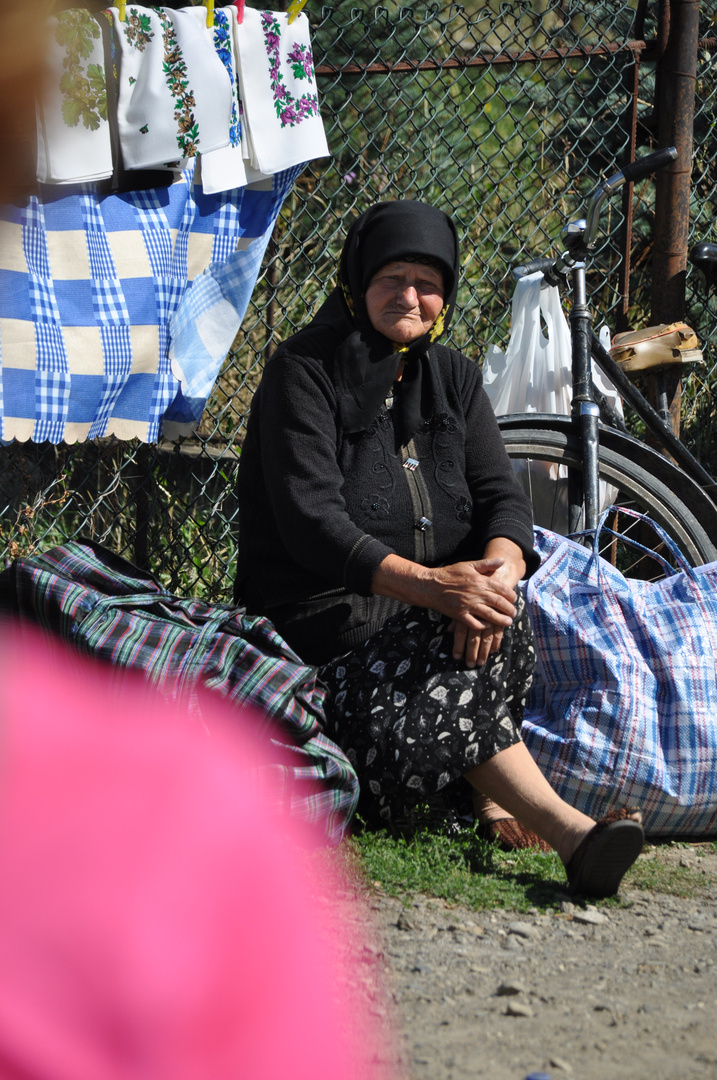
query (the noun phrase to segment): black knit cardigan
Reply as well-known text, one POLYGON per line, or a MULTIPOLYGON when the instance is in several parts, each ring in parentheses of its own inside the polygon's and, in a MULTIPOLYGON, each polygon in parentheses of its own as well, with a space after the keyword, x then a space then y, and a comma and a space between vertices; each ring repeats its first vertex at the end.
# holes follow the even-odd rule
POLYGON ((240 510, 239 547, 235 597, 251 613, 268 615, 303 659, 320 664, 369 636, 401 605, 370 594, 372 578, 381 561, 392 552, 430 567, 482 555, 489 539, 507 537, 522 549, 530 575, 539 563, 533 548, 531 505, 514 476, 477 366, 460 352, 434 344, 423 359, 421 425, 407 445, 401 446, 394 427, 395 409, 384 406, 366 431, 345 435, 339 423, 333 374, 333 355, 340 338, 328 326, 300 332, 279 348, 268 364, 254 399, 240 462, 238 492, 240 510))

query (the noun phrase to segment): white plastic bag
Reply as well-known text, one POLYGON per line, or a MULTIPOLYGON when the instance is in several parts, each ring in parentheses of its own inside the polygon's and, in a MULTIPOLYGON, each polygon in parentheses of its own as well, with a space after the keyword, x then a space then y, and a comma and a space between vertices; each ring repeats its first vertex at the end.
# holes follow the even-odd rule
MULTIPOLYGON (((510 341, 505 352, 493 345, 488 348, 483 367, 484 386, 497 416, 525 413, 537 413, 570 416, 572 387, 570 330, 562 307, 558 287, 545 285, 542 272, 518 279, 513 297, 510 341), (543 331, 541 317, 547 332, 543 331)), ((513 461, 514 468, 533 504, 536 524, 564 533, 568 530, 567 468, 545 462, 513 461)), ((621 402, 616 390, 593 364, 593 381, 619 416, 623 414, 621 402)), ((617 489, 600 481, 600 505, 603 510, 617 499, 617 489)))

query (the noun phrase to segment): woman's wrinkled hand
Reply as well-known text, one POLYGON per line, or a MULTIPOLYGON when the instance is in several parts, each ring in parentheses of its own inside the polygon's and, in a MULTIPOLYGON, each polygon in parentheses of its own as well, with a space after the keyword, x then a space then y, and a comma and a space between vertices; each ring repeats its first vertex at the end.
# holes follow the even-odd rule
POLYGON ((453 620, 448 628, 453 634, 453 655, 456 660, 464 659, 467 667, 472 668, 484 665, 490 655, 500 650, 503 638, 503 629, 491 624, 486 624, 482 630, 478 631, 471 630, 464 624, 453 620))
POLYGON ((500 572, 506 561, 501 558, 488 558, 480 560, 461 562, 427 571, 427 589, 432 601, 429 606, 476 631, 483 631, 489 624, 504 628, 510 627, 516 614, 515 601, 515 588, 508 583, 500 572))
POLYGON ((453 634, 453 655, 456 660, 464 659, 467 667, 472 668, 484 665, 490 655, 501 649, 504 630, 511 625, 516 613, 515 602, 516 596, 511 572, 501 573, 505 565, 505 559, 491 558, 470 563, 465 587, 454 592, 455 587, 461 579, 466 567, 462 563, 441 569, 452 572, 447 575, 450 580, 447 593, 451 601, 457 601, 460 609, 454 613, 446 610, 442 613, 453 615, 449 629, 453 634))
POLYGON ((520 549, 511 541, 499 537, 487 544, 485 557, 479 560, 465 560, 439 567, 427 568, 393 555, 388 556, 380 565, 373 582, 375 592, 396 598, 407 603, 432 609, 448 617, 454 640, 453 655, 456 660, 463 659, 468 667, 480 666, 501 647, 504 631, 511 626, 516 614, 516 587, 525 571, 525 563, 520 549))

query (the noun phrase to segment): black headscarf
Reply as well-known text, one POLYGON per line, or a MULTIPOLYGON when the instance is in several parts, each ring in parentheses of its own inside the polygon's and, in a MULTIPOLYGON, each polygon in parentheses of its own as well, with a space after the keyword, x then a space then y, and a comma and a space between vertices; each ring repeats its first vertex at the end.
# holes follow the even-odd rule
MULTIPOLYGON (((459 247, 456 229, 448 215, 433 206, 415 201, 405 200, 380 203, 370 208, 355 221, 348 232, 340 259, 337 290, 349 325, 354 328, 343 341, 336 353, 334 378, 343 428, 350 433, 365 430, 377 415, 394 382, 400 361, 405 361, 400 394, 397 399, 397 420, 403 441, 407 441, 422 421, 421 406, 424 356, 429 346, 447 329, 454 310, 459 274, 459 247), (444 301, 442 310, 432 327, 419 339, 401 350, 373 328, 366 309, 365 291, 376 272, 392 261, 415 261, 437 266, 443 271, 444 301)), ((335 308, 336 298, 333 294, 328 303, 335 308)))

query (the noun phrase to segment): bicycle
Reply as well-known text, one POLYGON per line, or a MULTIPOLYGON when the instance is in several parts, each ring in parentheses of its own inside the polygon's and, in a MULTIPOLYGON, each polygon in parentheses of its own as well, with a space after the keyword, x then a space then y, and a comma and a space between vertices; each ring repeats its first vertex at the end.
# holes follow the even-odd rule
MULTIPOLYGON (((547 284, 558 285, 569 281, 572 303, 569 317, 572 347, 572 404, 570 417, 530 413, 497 418, 509 456, 524 463, 521 469, 527 492, 531 495, 531 462, 568 467, 568 535, 594 531, 600 515, 599 484, 601 480, 618 489, 615 505, 638 511, 657 521, 671 536, 694 566, 717 560, 717 484, 607 352, 592 329, 592 317, 587 303, 586 267, 596 241, 600 209, 605 200, 627 182, 641 180, 677 158, 677 151, 672 146, 633 162, 601 183, 589 201, 586 217, 571 221, 563 230, 565 250, 559 257, 533 260, 513 270, 516 277, 542 271, 547 284), (628 406, 638 415, 666 455, 631 436, 625 424, 596 389, 592 379, 592 359, 598 365, 628 406)), ((644 566, 628 565, 625 552, 636 527, 635 518, 618 512, 611 521, 611 534, 602 543, 602 552, 636 576, 644 576, 644 566)), ((703 244, 692 250, 692 260, 709 274, 717 264, 717 245, 703 244)), ((537 524, 552 528, 552 520, 536 520, 537 524)))

